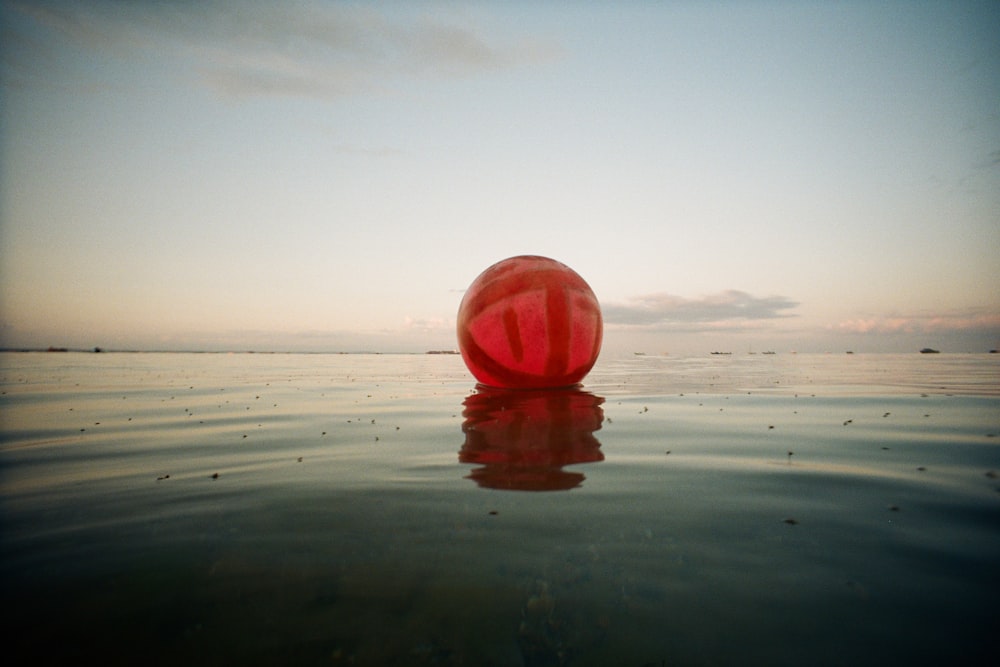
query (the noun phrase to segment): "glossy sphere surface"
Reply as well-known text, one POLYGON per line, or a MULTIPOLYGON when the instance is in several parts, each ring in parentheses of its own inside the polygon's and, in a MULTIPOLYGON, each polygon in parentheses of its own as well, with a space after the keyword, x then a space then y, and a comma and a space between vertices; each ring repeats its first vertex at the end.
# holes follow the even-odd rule
POLYGON ((466 292, 459 309, 457 327, 460 351, 469 370, 482 384, 505 388, 546 388, 570 386, 579 383, 596 362, 602 342, 603 324, 599 303, 589 285, 574 271, 560 262, 541 256, 517 256, 498 262, 479 275, 466 292))

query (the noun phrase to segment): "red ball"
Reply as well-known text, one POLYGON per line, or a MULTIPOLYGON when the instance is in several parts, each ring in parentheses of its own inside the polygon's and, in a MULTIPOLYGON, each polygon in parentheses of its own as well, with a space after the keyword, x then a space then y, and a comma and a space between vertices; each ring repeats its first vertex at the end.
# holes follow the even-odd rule
POLYGON ((467 367, 482 385, 507 388, 545 388, 569 386, 579 383, 596 362, 602 342, 603 324, 599 303, 589 285, 574 271, 560 262, 542 256, 517 256, 498 262, 479 275, 466 292, 459 308, 457 323, 459 347, 467 367))

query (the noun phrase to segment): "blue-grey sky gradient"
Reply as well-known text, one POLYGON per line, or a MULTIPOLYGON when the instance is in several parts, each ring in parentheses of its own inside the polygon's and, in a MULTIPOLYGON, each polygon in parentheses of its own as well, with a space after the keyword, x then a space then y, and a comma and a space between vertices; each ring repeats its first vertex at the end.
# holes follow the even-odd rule
POLYGON ((96 1, 2 2, 0 87, 0 344, 16 347, 76 346, 142 349, 419 350, 455 347, 454 322, 462 291, 489 264, 515 254, 543 254, 567 263, 588 280, 605 309, 607 349, 678 353, 722 349, 907 351, 927 345, 961 352, 1000 347, 1000 7, 996 2, 666 2, 662 3, 238 2, 125 3, 96 1))

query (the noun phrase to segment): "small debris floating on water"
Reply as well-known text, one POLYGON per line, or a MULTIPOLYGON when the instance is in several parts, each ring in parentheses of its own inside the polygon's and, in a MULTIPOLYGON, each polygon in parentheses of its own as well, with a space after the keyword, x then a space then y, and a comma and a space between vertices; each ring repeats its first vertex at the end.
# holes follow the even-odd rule
POLYGON ((791 525, 798 525, 799 521, 793 518, 787 518, 782 521, 785 523, 791 525))
POLYGON ((213 473, 211 476, 212 479, 218 479, 219 477, 219 473, 213 473))

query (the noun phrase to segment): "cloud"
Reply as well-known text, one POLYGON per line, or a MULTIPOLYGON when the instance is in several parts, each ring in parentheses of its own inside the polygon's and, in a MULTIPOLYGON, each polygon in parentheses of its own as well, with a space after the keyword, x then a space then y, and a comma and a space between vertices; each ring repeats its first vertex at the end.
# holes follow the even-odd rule
POLYGON ((408 316, 403 320, 403 331, 439 332, 444 331, 450 332, 454 332, 455 328, 455 322, 446 318, 415 318, 408 316))
POLYGON ((675 331, 730 330, 751 328, 760 325, 761 321, 792 317, 786 312, 799 304, 784 296, 756 297, 740 290, 730 290, 696 299, 689 299, 665 293, 650 294, 634 298, 625 303, 612 303, 601 306, 606 323, 636 328, 657 329, 675 331))
POLYGON ((550 44, 527 39, 501 44, 460 23, 418 15, 403 19, 399 12, 379 12, 373 7, 304 1, 283 3, 255 2, 123 3, 104 1, 81 3, 45 2, 10 4, 8 9, 20 19, 5 28, 5 35, 23 46, 16 51, 4 49, 5 70, 24 70, 26 62, 40 63, 40 58, 28 58, 22 51, 32 49, 31 56, 42 55, 40 43, 24 38, 40 28, 59 42, 121 58, 147 55, 158 58, 171 55, 180 65, 180 70, 214 91, 231 96, 283 96, 332 98, 377 89, 398 78, 460 76, 549 59, 559 51, 550 44))
POLYGON ((922 334, 973 333, 977 332, 1000 335, 1000 313, 990 312, 983 309, 968 310, 937 313, 929 313, 895 316, 862 318, 843 321, 828 328, 834 331, 853 334, 922 334))

